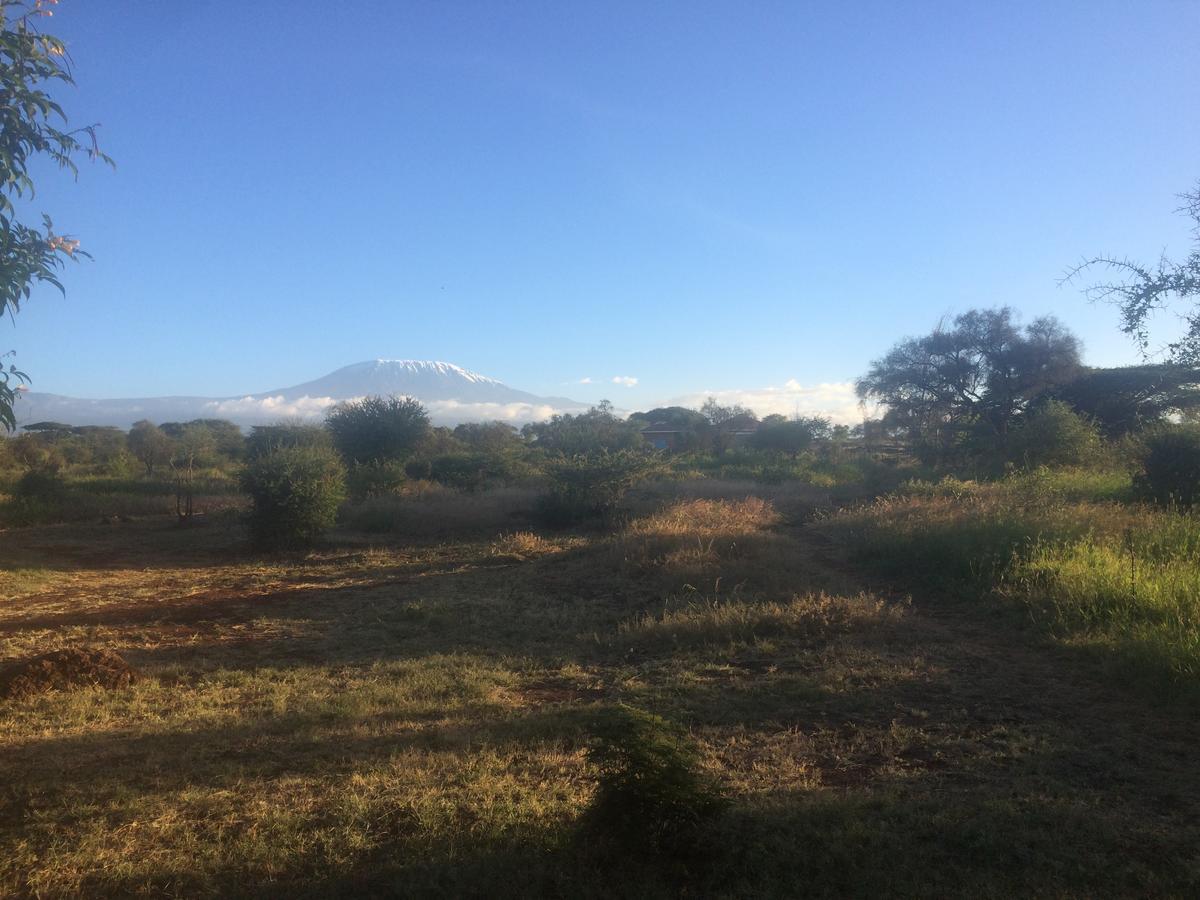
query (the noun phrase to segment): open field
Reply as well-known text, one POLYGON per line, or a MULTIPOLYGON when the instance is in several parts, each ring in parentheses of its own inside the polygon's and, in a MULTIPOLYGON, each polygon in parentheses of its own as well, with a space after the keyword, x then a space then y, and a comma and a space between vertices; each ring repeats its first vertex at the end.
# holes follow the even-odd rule
POLYGON ((17 529, 0 533, 0 659, 9 660, 73 645, 115 649, 145 676, 127 689, 44 694, 0 705, 0 893, 18 895, 336 895, 776 896, 781 895, 1188 896, 1200 889, 1200 772, 1192 765, 1200 727, 1185 700, 1156 702, 1120 683, 1094 654, 999 601, 921 576, 918 560, 890 588, 861 555, 872 548, 838 539, 837 520, 812 520, 828 497, 818 488, 701 482, 662 486, 631 499, 625 523, 607 530, 540 531, 506 494, 457 531, 419 528, 438 504, 375 512, 371 532, 344 525, 321 550, 293 558, 253 553, 232 514, 186 530, 162 516, 17 529), (585 753, 597 714, 621 703, 649 710, 685 726, 729 800, 698 856, 681 861, 614 853, 579 824, 597 783, 585 753))

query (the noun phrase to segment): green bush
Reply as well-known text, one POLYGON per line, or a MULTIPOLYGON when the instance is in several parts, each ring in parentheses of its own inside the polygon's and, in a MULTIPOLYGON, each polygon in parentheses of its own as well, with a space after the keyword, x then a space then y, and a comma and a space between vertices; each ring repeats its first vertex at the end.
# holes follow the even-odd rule
POLYGON ((1191 506, 1200 501, 1200 426, 1187 426, 1163 429, 1149 433, 1144 440, 1143 472, 1138 481, 1139 490, 1144 496, 1159 503, 1191 506))
POLYGON ((1009 460, 1028 469, 1043 466, 1086 466, 1100 460, 1104 449, 1099 431, 1093 423, 1072 410, 1069 405, 1061 401, 1051 400, 1034 410, 1030 411, 1020 425, 1012 430, 1009 437, 1009 460))
POLYGON ((348 463, 378 462, 406 458, 430 436, 430 424, 427 412, 420 402, 410 397, 388 397, 370 396, 359 400, 343 402, 331 409, 326 416, 326 427, 331 432, 334 445, 348 463))
POLYGON ((19 500, 46 501, 54 501, 62 499, 66 492, 67 488, 65 480, 55 467, 39 467, 28 471, 19 478, 14 488, 14 494, 19 500))
POLYGON ((512 453, 502 452, 477 451, 442 454, 429 459, 426 474, 422 476, 446 486, 471 492, 499 483, 511 483, 532 470, 512 453))
POLYGON ((622 706, 608 711, 594 724, 594 736, 588 751, 588 760, 598 771, 598 786, 583 821, 586 831, 599 840, 630 854, 681 856, 698 852, 703 845, 703 828, 721 811, 725 802, 714 779, 701 772, 698 753, 681 729, 663 718, 635 708, 622 706))
POLYGON ((311 544, 335 523, 338 508, 345 496, 345 471, 336 453, 331 448, 313 447, 284 447, 258 456, 248 463, 241 476, 241 486, 254 502, 249 521, 252 538, 259 545, 276 548, 294 548, 311 544))
POLYGON ((332 447, 332 437, 329 431, 322 426, 297 422, 283 422, 271 425, 255 426, 245 441, 244 454, 247 459, 252 459, 282 448, 293 447, 316 447, 325 448, 332 447))
POLYGON ((566 524, 592 518, 605 518, 611 515, 626 492, 635 485, 661 469, 661 464, 657 458, 644 452, 624 450, 583 455, 550 457, 545 464, 545 470, 551 481, 549 492, 540 500, 540 513, 553 523, 566 524))
POLYGON ((381 461, 355 465, 350 469, 347 479, 347 486, 350 497, 357 501, 396 494, 406 481, 406 468, 396 461, 381 461))

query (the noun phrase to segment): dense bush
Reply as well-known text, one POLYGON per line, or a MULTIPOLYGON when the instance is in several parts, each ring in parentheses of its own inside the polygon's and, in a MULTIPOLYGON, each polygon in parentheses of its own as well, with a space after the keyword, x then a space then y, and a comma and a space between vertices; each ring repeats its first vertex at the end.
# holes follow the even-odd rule
POLYGON ((1138 486, 1143 495, 1157 502, 1190 506, 1200 502, 1200 426, 1187 426, 1157 430, 1144 437, 1143 473, 1138 480, 1138 486))
POLYGON ((1099 431, 1092 422, 1075 412, 1065 402, 1052 400, 1029 412, 1021 423, 1009 433, 1009 460, 1028 469, 1043 466, 1085 466, 1097 462, 1103 454, 1103 445, 1099 431))
POLYGON ((270 425, 254 426, 245 442, 244 453, 248 460, 282 448, 303 447, 315 447, 328 448, 333 446, 330 433, 323 426, 296 422, 282 422, 270 425))
POLYGON ((332 434, 334 445, 348 464, 386 461, 405 458, 430 435, 429 415, 419 401, 408 397, 381 397, 375 396, 339 404, 330 411, 326 418, 326 426, 332 434))
POLYGON ((468 491, 476 491, 499 484, 511 483, 536 471, 516 454, 508 451, 470 451, 464 452, 441 454, 430 459, 421 476, 446 486, 468 491))
POLYGON ((13 494, 20 500, 45 501, 58 501, 65 495, 67 488, 66 483, 59 471, 55 467, 43 466, 28 471, 21 476, 16 483, 13 494))
POLYGON ((277 548, 299 547, 312 543, 334 524, 338 508, 345 495, 345 471, 337 455, 331 449, 318 447, 286 447, 257 456, 248 463, 242 474, 241 486, 253 501, 250 523, 252 538, 260 545, 277 548))
POLYGON ((551 481, 549 491, 542 499, 540 508, 544 517, 555 523, 569 523, 591 518, 603 518, 612 514, 620 500, 630 488, 661 469, 661 464, 657 458, 645 452, 624 450, 583 455, 551 457, 545 462, 545 470, 551 481))
POLYGON ((603 401, 583 414, 556 414, 546 421, 528 424, 522 429, 526 440, 542 450, 567 456, 638 449, 646 445, 641 433, 642 423, 617 416, 608 401, 603 401))
POLYGON ((347 479, 347 486, 350 497, 357 501, 396 494, 406 482, 406 468, 396 461, 381 461, 355 465, 350 469, 347 479))
POLYGON ((630 707, 619 707, 598 718, 587 759, 598 769, 598 786, 584 820, 585 828, 602 841, 629 853, 678 856, 696 853, 702 846, 702 829, 725 805, 715 781, 701 771, 698 753, 681 729, 661 717, 630 707))

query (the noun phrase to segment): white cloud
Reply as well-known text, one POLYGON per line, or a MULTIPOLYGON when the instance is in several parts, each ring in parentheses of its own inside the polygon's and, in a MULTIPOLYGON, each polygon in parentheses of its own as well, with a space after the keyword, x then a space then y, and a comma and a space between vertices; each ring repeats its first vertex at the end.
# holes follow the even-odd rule
POLYGON ((208 401, 204 405, 211 417, 271 421, 286 418, 310 419, 323 417, 327 410, 340 401, 330 397, 311 397, 307 395, 289 401, 282 395, 256 398, 248 396, 242 398, 212 401, 208 401))
POLYGON ((574 383, 581 384, 590 384, 594 383, 592 377, 583 377, 574 383))
POLYGON ((781 386, 772 386, 756 389, 733 389, 709 391, 681 396, 672 400, 670 404, 697 408, 710 396, 723 405, 739 404, 748 407, 761 417, 772 414, 813 416, 818 415, 827 417, 836 424, 856 424, 862 422, 863 414, 852 382, 818 383, 807 387, 794 379, 790 379, 781 386))
POLYGON ((638 378, 629 376, 615 376, 610 379, 612 383, 631 388, 638 384, 638 378))
MULTIPOLYGON (((242 424, 261 424, 292 418, 311 420, 322 419, 330 407, 345 401, 329 397, 315 397, 305 396, 292 400, 279 396, 249 397, 207 402, 203 405, 205 416, 217 418, 228 418, 242 424)), ((556 413, 585 411, 585 406, 555 406, 550 404, 477 402, 463 402, 452 400, 423 402, 434 424, 453 425, 464 422, 501 420, 517 425, 547 419, 556 413)), ((362 398, 346 398, 353 401, 362 398)))
POLYGON ((586 410, 585 406, 560 407, 548 404, 478 402, 473 403, 450 400, 424 402, 433 423, 450 425, 465 422, 475 422, 499 420, 516 425, 548 419, 554 414, 566 412, 577 413, 586 410))

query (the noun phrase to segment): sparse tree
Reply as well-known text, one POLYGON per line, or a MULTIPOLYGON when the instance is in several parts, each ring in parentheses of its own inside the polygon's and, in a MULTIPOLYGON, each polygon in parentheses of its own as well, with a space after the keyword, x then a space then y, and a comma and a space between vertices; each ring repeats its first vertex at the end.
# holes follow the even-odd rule
POLYGON ((598 405, 579 415, 556 414, 549 421, 526 425, 522 433, 536 448, 552 453, 568 455, 589 454, 605 451, 636 450, 644 448, 640 425, 616 415, 609 401, 603 401, 598 405))
POLYGON ((722 405, 713 397, 708 397, 699 411, 708 420, 710 427, 710 443, 718 454, 722 454, 734 443, 736 431, 753 429, 758 423, 757 417, 750 409, 739 404, 722 405))
POLYGON ((1124 257, 1098 256, 1089 259, 1067 272, 1064 282, 1074 281, 1086 271, 1106 269, 1115 273, 1117 279, 1089 285, 1084 292, 1091 300, 1115 303, 1121 311, 1123 331, 1134 339, 1144 355, 1151 353, 1150 318, 1155 312, 1182 305, 1179 316, 1184 326, 1184 333, 1177 341, 1166 343, 1165 352, 1175 363, 1194 366, 1200 365, 1200 181, 1196 187, 1180 196, 1184 204, 1177 210, 1192 219, 1193 247, 1182 261, 1173 260, 1164 255, 1154 264, 1140 263, 1124 257))
MULTIPOLYGON (((76 160, 82 156, 112 162, 97 147, 95 125, 64 131, 68 118, 47 89, 57 84, 74 84, 65 45, 61 40, 40 30, 39 23, 52 14, 50 7, 58 0, 0 0, 0 209, 0 316, 17 312, 36 284, 47 283, 64 290, 58 274, 66 260, 88 255, 79 249, 79 241, 56 232, 49 216, 42 214, 40 225, 23 221, 15 203, 34 196, 33 174, 40 159, 77 174, 76 160)), ((28 377, 11 363, 0 363, 0 427, 11 431, 15 426, 14 404, 19 386, 27 381, 28 377)))
POLYGON ((147 476, 153 476, 156 468, 169 462, 173 451, 173 444, 170 438, 157 426, 147 420, 142 420, 135 423, 130 430, 127 439, 129 450, 145 467, 147 476))
POLYGON ((198 421, 185 426, 173 442, 170 464, 175 478, 177 514, 181 523, 191 522, 194 515, 194 493, 195 479, 198 469, 211 465, 217 452, 217 441, 211 429, 198 421))
POLYGON ((214 452, 231 461, 237 461, 242 457, 245 446, 245 439, 239 427, 231 421, 220 419, 195 419, 188 422, 164 422, 159 426, 163 432, 176 441, 181 438, 187 429, 199 427, 205 429, 211 437, 214 452))

